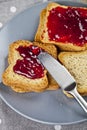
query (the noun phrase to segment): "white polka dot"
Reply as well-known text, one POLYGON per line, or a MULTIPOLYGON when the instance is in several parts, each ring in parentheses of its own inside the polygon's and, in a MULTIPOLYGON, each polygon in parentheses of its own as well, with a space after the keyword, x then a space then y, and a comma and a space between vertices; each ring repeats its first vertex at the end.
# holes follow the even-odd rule
POLYGON ((17 7, 14 6, 10 7, 10 11, 13 13, 15 13, 17 9, 15 8, 17 7))
POLYGON ((0 27, 1 29, 3 25, 0 21, 0 27))
POLYGON ((55 130, 61 130, 63 128, 59 125, 56 125, 54 126, 55 130))
POLYGON ((1 125, 2 121, 0 118, 0 123, 1 125))

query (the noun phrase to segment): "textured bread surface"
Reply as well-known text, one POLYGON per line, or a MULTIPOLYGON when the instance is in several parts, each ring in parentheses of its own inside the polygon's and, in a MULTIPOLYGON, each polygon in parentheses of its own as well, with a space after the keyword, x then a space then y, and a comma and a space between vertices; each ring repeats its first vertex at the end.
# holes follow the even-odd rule
MULTIPOLYGON (((32 43, 29 41, 23 40, 19 40, 15 42, 11 44, 10 43, 9 49, 8 60, 9 66, 7 68, 4 72, 2 76, 3 83, 8 86, 9 86, 15 91, 20 93, 27 92, 41 92, 47 89, 47 87, 50 91, 50 88, 49 83, 51 79, 49 80, 47 76, 47 72, 45 69, 44 73, 44 77, 36 79, 31 79, 27 78, 24 76, 14 73, 13 68, 13 66, 17 63, 15 62, 19 59, 23 59, 22 58, 19 53, 16 49, 17 48, 21 45, 22 46, 27 46, 31 45, 31 44, 36 46, 36 45, 40 47, 40 46, 44 46, 43 50, 44 49, 47 48, 47 50, 50 50, 48 52, 50 51, 51 54, 52 52, 51 53, 50 48, 51 50, 53 49, 55 53, 53 54, 56 59, 57 55, 57 51, 55 46, 51 45, 48 48, 48 44, 46 48, 46 46, 44 43, 44 45, 41 43, 32 43)), ((58 88, 58 84, 54 81, 56 88, 57 90, 58 88)), ((54 90, 55 90, 55 89, 54 85, 51 84, 51 88, 53 86, 54 90)))
POLYGON ((86 50, 87 46, 85 43, 83 46, 78 46, 74 44, 70 43, 66 42, 68 43, 58 42, 50 40, 49 39, 47 24, 48 19, 47 19, 49 15, 50 10, 52 10, 52 9, 57 7, 60 6, 58 7, 68 8, 68 6, 61 5, 56 3, 49 3, 46 8, 42 10, 40 14, 40 18, 38 27, 35 37, 35 41, 43 42, 44 43, 53 44, 57 45, 60 49, 60 50, 71 51, 77 51, 86 50))
POLYGON ((32 44, 31 42, 27 41, 26 41, 21 40, 17 41, 11 44, 9 48, 9 54, 8 59, 9 65, 8 67, 3 74, 2 80, 3 78, 3 83, 8 86, 14 86, 19 87, 19 85, 22 89, 26 89, 30 91, 37 91, 37 92, 42 90, 43 89, 47 88, 48 84, 48 80, 46 74, 46 69, 44 72, 44 77, 36 79, 33 80, 33 79, 26 78, 25 76, 22 76, 18 74, 14 73, 13 68, 13 66, 17 63, 15 62, 19 59, 23 59, 22 58, 19 54, 20 53, 16 50, 20 45, 24 46, 28 46, 32 44))
MULTIPOLYGON (((53 56, 56 60, 57 58, 57 48, 52 44, 41 43, 37 42, 33 42, 34 45, 39 47, 43 49, 53 56)), ((57 83, 49 73, 48 71, 47 73, 48 81, 48 85, 47 90, 57 90, 59 87, 58 83, 57 83)))
MULTIPOLYGON (((78 92, 82 95, 87 95, 87 49, 86 51, 78 52, 61 52, 58 56, 59 61, 68 69, 71 74, 75 79, 77 84, 77 88, 78 92)), ((65 92, 64 93, 68 95, 66 96, 71 96, 65 92)))

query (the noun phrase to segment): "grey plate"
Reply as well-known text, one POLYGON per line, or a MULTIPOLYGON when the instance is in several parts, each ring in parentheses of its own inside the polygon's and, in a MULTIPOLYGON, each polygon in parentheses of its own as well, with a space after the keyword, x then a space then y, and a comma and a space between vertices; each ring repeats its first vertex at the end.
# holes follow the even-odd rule
MULTIPOLYGON (((78 104, 74 99, 70 99, 65 96, 61 91, 62 90, 54 91, 49 91, 41 93, 31 93, 19 94, 14 92, 9 88, 5 86, 1 83, 0 86, 0 94, 1 98, 5 101, 5 103, 18 113, 25 117, 29 119, 43 123, 50 124, 70 124, 80 122, 87 120, 87 116, 78 104)), ((15 17, 1 30, 0 35, 0 45, 1 43, 0 50, 0 81, 1 79, 1 75, 3 71, 7 65, 7 61, 8 49, 9 44, 14 41, 20 39, 25 39, 33 41, 35 33, 36 32, 39 21, 39 15, 41 10, 46 7, 47 3, 41 3, 43 4, 39 4, 27 9, 15 17)), ((79 6, 83 6, 87 7, 87 5, 86 5, 79 3, 75 3, 67 1, 63 1, 59 2, 59 3, 67 5, 79 6)), ((87 97, 84 98, 87 100, 87 97)))

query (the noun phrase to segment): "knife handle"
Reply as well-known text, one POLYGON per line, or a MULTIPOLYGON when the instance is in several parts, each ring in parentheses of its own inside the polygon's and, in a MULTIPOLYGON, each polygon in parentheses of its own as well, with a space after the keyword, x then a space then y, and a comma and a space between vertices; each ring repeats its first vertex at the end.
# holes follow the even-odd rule
POLYGON ((84 99, 77 91, 76 87, 71 91, 69 91, 70 94, 74 96, 74 97, 78 102, 85 112, 87 113, 87 103, 84 99))

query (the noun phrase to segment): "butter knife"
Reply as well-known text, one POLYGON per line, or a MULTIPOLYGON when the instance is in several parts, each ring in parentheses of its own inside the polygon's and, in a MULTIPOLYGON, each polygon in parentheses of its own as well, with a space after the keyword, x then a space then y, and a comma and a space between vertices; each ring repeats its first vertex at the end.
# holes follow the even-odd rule
POLYGON ((43 65, 48 71, 56 81, 62 89, 62 90, 66 91, 72 95, 74 96, 74 97, 78 102, 85 112, 87 113, 87 103, 84 99, 77 91, 77 86, 76 82, 74 78, 64 66, 62 65, 54 58, 49 54, 45 52, 41 52, 38 56, 38 58, 41 62, 43 65))

